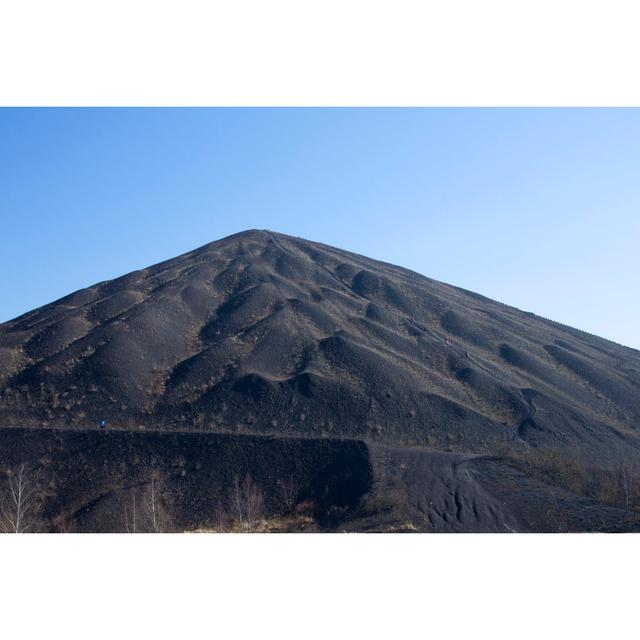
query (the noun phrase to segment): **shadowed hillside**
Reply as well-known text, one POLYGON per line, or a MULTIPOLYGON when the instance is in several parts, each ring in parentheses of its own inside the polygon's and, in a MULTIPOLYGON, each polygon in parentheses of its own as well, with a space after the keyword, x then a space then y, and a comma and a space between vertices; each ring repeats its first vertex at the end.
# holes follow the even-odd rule
POLYGON ((372 527, 396 508, 396 524, 407 519, 423 530, 557 530, 547 523, 567 519, 567 530, 596 528, 584 514, 596 510, 603 529, 624 530, 635 517, 630 499, 622 500, 620 469, 636 480, 640 439, 640 356, 639 352, 393 266, 327 246, 266 231, 247 231, 212 243, 177 258, 79 291, 0 326, 0 424, 6 427, 30 427, 30 438, 44 429, 91 431, 104 419, 109 431, 221 433, 366 443, 372 469, 386 469, 370 485, 388 493, 390 477, 402 488, 393 491, 394 509, 372 509, 372 494, 347 516, 361 528, 372 527), (530 513, 513 496, 547 494, 550 507, 530 513), (429 492, 442 498, 439 508, 430 507, 429 492), (463 521, 461 511, 473 514, 474 504, 479 516, 463 521))

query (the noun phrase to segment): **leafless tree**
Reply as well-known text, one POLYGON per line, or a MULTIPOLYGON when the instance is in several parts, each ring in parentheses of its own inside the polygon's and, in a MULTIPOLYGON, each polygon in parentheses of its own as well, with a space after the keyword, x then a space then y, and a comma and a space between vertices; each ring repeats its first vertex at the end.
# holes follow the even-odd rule
POLYGON ((229 515, 223 507, 218 507, 215 512, 216 530, 218 532, 225 532, 229 530, 229 515))
POLYGON ((132 493, 131 503, 129 504, 125 502, 124 510, 125 526, 127 533, 137 533, 137 514, 136 491, 134 486, 132 493))
POLYGON ((170 520, 168 512, 162 500, 163 484, 157 476, 153 476, 140 493, 140 487, 133 486, 124 502, 124 513, 125 529, 127 533, 140 533, 144 532, 161 533, 170 530, 170 520))
POLYGON ((619 475, 620 482, 624 496, 625 508, 628 512, 631 507, 631 499, 633 479, 633 470, 629 464, 625 464, 620 470, 619 475))
POLYGON ((147 485, 143 500, 143 514, 145 522, 145 528, 153 533, 162 533, 168 531, 170 526, 170 518, 164 503, 161 498, 163 487, 162 483, 155 475, 147 485))
POLYGON ((7 469, 7 490, 0 500, 0 529, 5 532, 14 533, 23 533, 32 529, 35 519, 35 501, 37 489, 35 478, 28 465, 23 462, 15 468, 7 469))
POLYGON ((152 478, 145 497, 145 505, 147 510, 152 532, 157 533, 162 532, 160 521, 160 505, 158 499, 158 493, 157 482, 155 478, 152 478))
POLYGON ((291 512, 297 500, 300 490, 299 484, 296 481, 293 476, 291 476, 284 480, 279 480, 278 483, 281 491, 281 495, 288 512, 291 512))
POLYGON ((241 529, 244 529, 246 516, 246 510, 243 492, 239 478, 236 474, 233 481, 233 490, 231 498, 231 502, 241 529))
POLYGON ((253 531, 256 524, 263 518, 264 512, 264 499, 262 491, 254 482, 250 474, 246 474, 243 482, 240 482, 238 475, 234 476, 231 498, 231 506, 234 513, 240 526, 241 530, 249 532, 253 531))

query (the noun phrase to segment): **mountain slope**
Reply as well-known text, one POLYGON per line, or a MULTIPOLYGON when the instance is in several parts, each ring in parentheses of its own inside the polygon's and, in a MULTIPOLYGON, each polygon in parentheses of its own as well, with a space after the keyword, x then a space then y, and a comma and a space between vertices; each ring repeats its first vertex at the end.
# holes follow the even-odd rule
POLYGON ((594 467, 613 469, 638 459, 640 427, 640 356, 639 352, 393 266, 320 244, 267 231, 247 231, 209 244, 171 260, 79 291, 0 326, 0 425, 93 430, 103 418, 111 428, 361 439, 379 445, 425 448, 473 455, 522 454, 532 450, 562 451, 566 457, 594 467))

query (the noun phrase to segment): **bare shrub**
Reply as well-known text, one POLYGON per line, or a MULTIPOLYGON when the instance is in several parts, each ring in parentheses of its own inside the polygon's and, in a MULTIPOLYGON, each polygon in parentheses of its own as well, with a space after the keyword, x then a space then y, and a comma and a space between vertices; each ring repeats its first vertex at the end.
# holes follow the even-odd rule
POLYGON ((22 533, 33 530, 36 522, 36 500, 37 488, 36 475, 26 463, 22 463, 15 468, 8 468, 7 473, 7 487, 0 499, 0 530, 9 533, 22 533))
POLYGON ((300 491, 300 486, 293 476, 291 476, 286 479, 277 481, 280 489, 282 500, 286 508, 287 512, 291 512, 296 504, 300 491))
POLYGON ((215 515, 216 531, 220 533, 226 532, 232 530, 232 524, 229 513, 227 509, 225 509, 224 504, 220 504, 216 510, 215 515))
POLYGON ((67 517, 59 520, 56 524, 56 533, 75 533, 75 525, 73 517, 67 517))
POLYGON ((412 502, 406 477, 406 466, 401 464, 396 468, 387 467, 384 472, 384 480, 367 494, 361 506, 361 511, 364 517, 373 518, 378 522, 384 522, 391 526, 396 526, 403 523, 414 526, 413 518, 420 516, 423 521, 422 526, 426 531, 430 522, 430 517, 426 510, 416 511, 416 503, 412 502))
POLYGON ((585 495, 590 478, 588 470, 580 457, 571 455, 558 449, 529 449, 523 458, 526 468, 535 475, 541 476, 552 485, 559 486, 579 495, 585 495))
POLYGON ((241 530, 248 532, 252 532, 256 526, 264 517, 264 499, 262 491, 259 486, 255 484, 250 474, 247 473, 243 481, 241 482, 238 475, 234 476, 230 499, 230 507, 241 530))

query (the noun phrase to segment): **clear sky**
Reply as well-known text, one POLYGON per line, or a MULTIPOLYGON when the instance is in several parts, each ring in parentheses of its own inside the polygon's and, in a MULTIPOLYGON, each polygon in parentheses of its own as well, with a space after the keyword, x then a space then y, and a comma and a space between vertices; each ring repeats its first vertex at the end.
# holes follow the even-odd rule
POLYGON ((81 288, 174 256, 221 237, 249 228, 265 228, 323 242, 395 264, 640 349, 640 109, 0 109, 0 322, 81 288))

